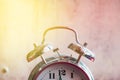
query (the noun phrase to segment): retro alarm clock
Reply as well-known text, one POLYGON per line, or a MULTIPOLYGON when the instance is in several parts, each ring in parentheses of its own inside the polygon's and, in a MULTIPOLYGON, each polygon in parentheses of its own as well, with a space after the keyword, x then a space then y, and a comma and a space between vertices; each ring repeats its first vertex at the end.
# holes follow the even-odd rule
MULTIPOLYGON (((91 72, 87 66, 81 61, 80 60, 82 56, 83 56, 92 61, 96 60, 95 59, 95 57, 93 53, 85 47, 88 44, 86 43, 83 45, 80 44, 78 38, 77 39, 77 35, 76 31, 70 28, 62 26, 55 26, 57 27, 53 27, 46 29, 44 33, 43 34, 43 39, 41 43, 42 44, 38 46, 37 47, 35 43, 34 46, 34 50, 30 51, 27 55, 27 61, 29 62, 36 58, 40 56, 42 60, 43 61, 41 61, 34 67, 29 76, 28 80, 94 80, 94 78, 91 72), (54 29, 64 29, 69 30, 73 32, 74 32, 75 35, 75 39, 77 44, 73 43, 70 43, 67 47, 73 51, 74 51, 74 54, 78 54, 78 57, 76 58, 72 56, 67 56, 62 53, 59 52, 59 48, 51 48, 53 47, 44 43, 45 41, 45 35, 46 35, 48 31, 52 30, 56 30, 54 29), (50 51, 54 52, 49 55, 53 55, 53 57, 50 57, 45 59, 43 55, 44 54, 50 51), (55 57, 53 53, 57 53, 59 55, 55 57)), ((67 53, 65 54, 70 54, 68 53, 67 53)))

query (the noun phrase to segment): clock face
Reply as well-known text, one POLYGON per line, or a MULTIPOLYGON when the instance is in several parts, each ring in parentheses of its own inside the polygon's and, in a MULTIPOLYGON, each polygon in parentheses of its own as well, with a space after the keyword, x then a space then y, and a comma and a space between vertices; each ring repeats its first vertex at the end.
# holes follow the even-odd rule
POLYGON ((65 62, 56 62, 58 63, 53 63, 47 66, 38 72, 38 73, 34 78, 34 80, 90 80, 85 72, 79 67, 73 64, 65 62))

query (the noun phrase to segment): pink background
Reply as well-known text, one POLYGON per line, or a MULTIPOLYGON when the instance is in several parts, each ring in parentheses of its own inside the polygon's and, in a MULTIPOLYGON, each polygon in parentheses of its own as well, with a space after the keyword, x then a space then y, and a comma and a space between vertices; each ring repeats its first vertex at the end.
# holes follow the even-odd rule
MULTIPOLYGON (((58 25, 67 26, 74 29, 78 32, 79 36, 78 36, 81 43, 87 42, 88 46, 87 47, 95 53, 96 57, 96 59, 94 63, 91 62, 83 58, 83 60, 90 69, 92 72, 95 78, 95 80, 119 80, 120 78, 120 64, 119 60, 120 52, 120 19, 120 0, 0 0, 0 68, 1 70, 4 66, 8 68, 8 72, 4 74, 3 75, 0 71, 0 80, 27 80, 29 74, 32 69, 39 60, 39 59, 29 63, 26 60, 26 56, 29 51, 33 48, 32 44, 35 43, 40 44, 43 32, 46 28, 58 25)), ((60 45, 64 46, 64 44, 68 44, 74 41, 74 35, 67 31, 54 31, 50 33, 52 34, 48 34, 47 42, 49 43, 53 42, 55 45, 60 45)))

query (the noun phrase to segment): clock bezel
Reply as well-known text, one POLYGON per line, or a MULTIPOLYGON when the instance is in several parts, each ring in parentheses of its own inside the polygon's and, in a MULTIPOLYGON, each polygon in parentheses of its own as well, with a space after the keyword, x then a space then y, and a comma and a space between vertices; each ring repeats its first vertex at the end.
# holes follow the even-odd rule
POLYGON ((78 69, 83 72, 83 73, 87 79, 87 80, 91 80, 90 79, 86 72, 78 66, 75 64, 67 62, 61 61, 63 62, 55 62, 47 65, 43 68, 37 73, 36 74, 33 79, 34 80, 36 80, 41 73, 47 68, 54 65, 63 64, 70 65, 78 69))

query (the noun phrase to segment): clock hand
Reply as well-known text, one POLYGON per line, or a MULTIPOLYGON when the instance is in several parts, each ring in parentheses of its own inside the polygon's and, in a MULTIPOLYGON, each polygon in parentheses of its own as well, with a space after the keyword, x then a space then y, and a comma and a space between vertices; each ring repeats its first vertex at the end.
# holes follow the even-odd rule
POLYGON ((61 74, 59 69, 59 80, 62 80, 61 74))

